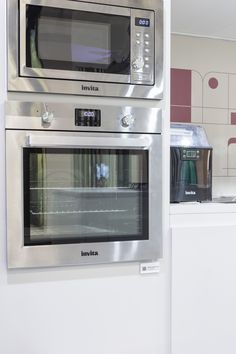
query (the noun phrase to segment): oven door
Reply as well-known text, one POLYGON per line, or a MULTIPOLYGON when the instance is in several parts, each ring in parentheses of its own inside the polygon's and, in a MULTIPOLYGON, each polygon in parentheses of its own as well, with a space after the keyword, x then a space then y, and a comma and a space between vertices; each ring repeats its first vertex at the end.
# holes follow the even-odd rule
POLYGON ((129 261, 142 261, 156 259, 161 256, 162 208, 161 183, 161 135, 89 133, 77 133, 26 131, 7 130, 6 135, 7 197, 8 268, 73 265, 129 261))
POLYGON ((73 80, 85 80, 92 81, 130 83, 130 9, 119 7, 64 0, 56 0, 52 1, 42 0, 22 0, 20 3, 20 75, 27 77, 36 77, 73 80))

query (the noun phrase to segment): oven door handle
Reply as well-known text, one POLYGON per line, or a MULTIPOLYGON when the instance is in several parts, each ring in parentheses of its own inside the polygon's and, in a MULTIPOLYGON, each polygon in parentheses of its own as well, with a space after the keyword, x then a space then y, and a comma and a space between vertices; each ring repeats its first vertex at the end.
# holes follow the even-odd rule
POLYGON ((77 136, 79 137, 71 136, 60 136, 50 135, 46 136, 30 134, 26 136, 26 147, 38 147, 45 148, 49 147, 68 148, 72 147, 101 148, 117 148, 115 149, 124 148, 147 149, 151 146, 152 141, 151 137, 146 135, 139 135, 139 137, 129 138, 131 137, 123 137, 125 138, 118 137, 85 137, 77 136))

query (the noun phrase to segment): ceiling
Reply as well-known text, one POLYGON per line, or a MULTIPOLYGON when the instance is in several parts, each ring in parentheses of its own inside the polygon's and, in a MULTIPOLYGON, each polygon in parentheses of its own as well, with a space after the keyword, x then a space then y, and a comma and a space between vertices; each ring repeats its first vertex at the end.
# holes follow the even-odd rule
POLYGON ((215 0, 172 0, 172 32, 177 33, 193 35, 226 39, 236 40, 236 0, 225 0, 222 2, 218 2, 215 0))

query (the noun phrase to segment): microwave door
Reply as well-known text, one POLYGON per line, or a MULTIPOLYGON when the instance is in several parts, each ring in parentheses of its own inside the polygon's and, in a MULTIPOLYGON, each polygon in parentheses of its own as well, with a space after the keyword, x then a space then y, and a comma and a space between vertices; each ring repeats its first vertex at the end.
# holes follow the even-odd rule
POLYGON ((47 1, 22 1, 20 7, 20 76, 83 81, 111 82, 130 83, 130 11, 129 9, 91 4, 62 1, 55 2, 49 6, 47 1))

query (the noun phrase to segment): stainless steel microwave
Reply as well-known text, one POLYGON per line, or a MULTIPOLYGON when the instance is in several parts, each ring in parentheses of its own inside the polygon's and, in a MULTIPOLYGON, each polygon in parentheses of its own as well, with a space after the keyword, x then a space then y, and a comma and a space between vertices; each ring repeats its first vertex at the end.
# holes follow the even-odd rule
POLYGON ((163 93, 163 0, 103 0, 102 2, 94 0, 79 1, 65 0, 8 0, 8 91, 37 92, 97 96, 128 97, 152 99, 162 99, 163 93))
POLYGON ((8 268, 41 267, 155 260, 162 256, 162 143, 161 124, 162 112, 160 108, 122 107, 113 105, 107 106, 82 104, 82 98, 78 104, 27 102, 6 102, 6 159, 8 268))

